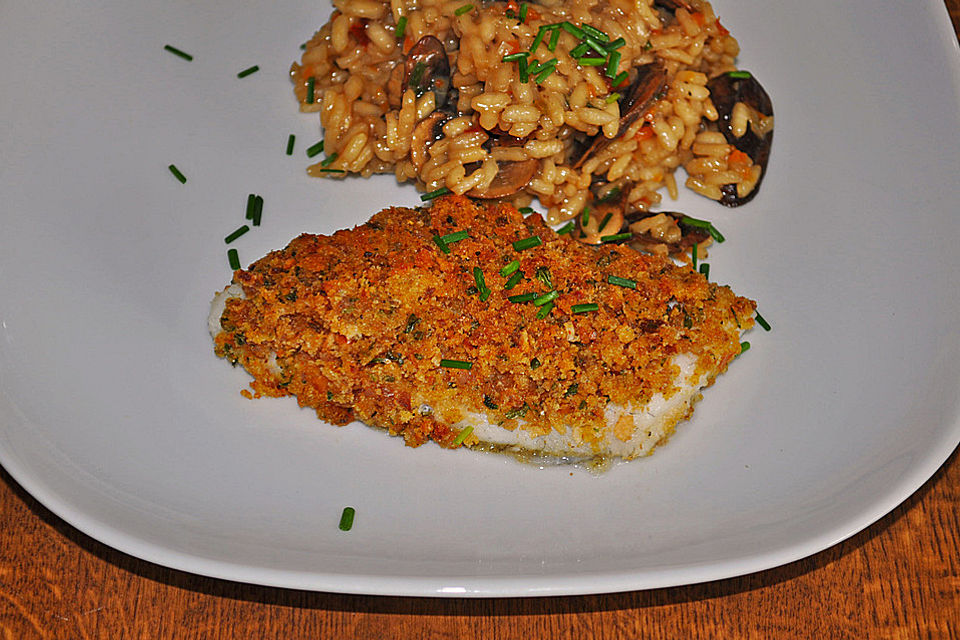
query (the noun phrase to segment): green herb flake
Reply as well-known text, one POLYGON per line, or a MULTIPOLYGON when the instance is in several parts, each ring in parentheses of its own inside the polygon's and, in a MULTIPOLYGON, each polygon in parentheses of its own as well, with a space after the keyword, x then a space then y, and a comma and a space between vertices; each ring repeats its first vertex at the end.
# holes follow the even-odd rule
POLYGON ((172 164, 167 167, 172 174, 181 184, 185 184, 187 182, 187 178, 184 175, 175 165, 172 164))
POLYGON ((504 290, 510 290, 516 286, 520 281, 524 275, 521 271, 517 271, 510 277, 504 285, 504 290))
POLYGON ((443 253, 448 254, 451 252, 445 241, 438 235, 434 235, 432 238, 433 242, 438 246, 443 253))
POLYGON ((518 260, 513 260, 501 269, 499 273, 502 277, 506 277, 514 273, 519 269, 520 263, 518 260))
POLYGON ((290 134, 288 137, 286 149, 286 155, 290 156, 293 154, 296 136, 294 134, 290 134))
POLYGON ((637 286, 637 282, 634 280, 613 275, 609 275, 607 279, 608 283, 613 285, 636 290, 637 286))
POLYGON ((596 311, 599 309, 599 305, 596 303, 585 303, 581 304, 573 305, 571 308, 572 313, 577 314, 581 314, 596 311))
POLYGON ((343 531, 350 531, 353 525, 355 516, 355 508, 348 506, 343 509, 338 527, 343 531))
POLYGON ((307 79, 307 85, 306 104, 315 104, 315 78, 312 76, 307 79))
POLYGON ((534 357, 530 362, 530 367, 532 370, 540 367, 542 363, 540 362, 538 358, 534 357))
POLYGON ((559 291, 553 290, 541 295, 537 297, 532 301, 535 306, 542 306, 552 302, 554 300, 560 295, 559 291))
POLYGON ((420 195, 421 201, 426 202, 451 193, 450 189, 446 187, 442 187, 434 191, 420 195))
POLYGON ((771 331, 771 325, 767 321, 767 320, 763 318, 759 312, 755 312, 754 316, 757 323, 766 331, 771 331))
POLYGON ((188 61, 192 61, 193 57, 192 55, 174 47, 168 44, 164 46, 164 50, 165 50, 171 53, 188 61))
POLYGON ((230 244, 237 239, 250 230, 250 227, 247 225, 243 225, 237 229, 233 232, 224 238, 226 244, 230 244))
POLYGON ((549 302, 541 307, 535 316, 539 319, 542 319, 549 315, 552 310, 554 306, 554 302, 549 302))
POLYGON ((567 398, 577 394, 579 390, 579 385, 575 382, 568 387, 564 394, 564 398, 567 398))
POLYGON ((539 236, 532 236, 514 242, 512 245, 515 251, 523 251, 523 250, 539 246, 543 243, 539 236))
POLYGON ((507 420, 515 419, 520 418, 526 415, 530 408, 528 404, 525 403, 522 407, 517 408, 510 411, 505 414, 504 417, 507 420))
POLYGON ((460 7, 454 12, 455 16, 461 16, 473 10, 475 5, 471 4, 467 4, 460 7))
POLYGON ((324 150, 324 141, 322 140, 307 148, 306 153, 307 157, 313 158, 324 150))
POLYGON ((741 348, 740 352, 741 354, 745 352, 750 349, 750 342, 746 341, 744 341, 740 343, 741 348))
POLYGON ((732 71, 727 73, 728 77, 736 79, 748 79, 752 77, 752 74, 748 71, 740 70, 732 71))
POLYGON ((469 238, 469 230, 462 230, 460 231, 454 232, 441 236, 441 238, 445 243, 449 244, 463 240, 469 238))
POLYGON ((629 239, 633 236, 631 232, 626 232, 617 234, 601 236, 600 240, 603 243, 614 243, 629 239))
POLYGON ((258 65, 254 65, 238 73, 237 77, 242 79, 260 70, 258 65))
POLYGON ((515 303, 525 303, 530 302, 537 298, 537 294, 533 292, 529 292, 531 293, 520 294, 507 297, 509 301, 515 303))
POLYGON ((453 446, 457 446, 461 445, 466 438, 473 432, 473 426, 468 426, 462 430, 461 430, 453 442, 453 446))
POLYGON ((237 249, 232 248, 227 251, 228 260, 231 270, 235 271, 240 269, 241 267, 237 249))
POLYGON ((397 22, 395 28, 395 38, 399 39, 403 38, 407 23, 407 16, 401 16, 397 22))
POLYGON ((575 224, 572 220, 566 223, 566 224, 556 231, 557 235, 564 235, 569 233, 575 228, 575 224))
POLYGON ((699 269, 699 273, 701 273, 705 278, 709 279, 710 267, 709 263, 701 263, 699 269))
POLYGON ((450 359, 441 359, 440 364, 441 367, 448 368, 466 370, 470 370, 473 366, 472 362, 450 359))

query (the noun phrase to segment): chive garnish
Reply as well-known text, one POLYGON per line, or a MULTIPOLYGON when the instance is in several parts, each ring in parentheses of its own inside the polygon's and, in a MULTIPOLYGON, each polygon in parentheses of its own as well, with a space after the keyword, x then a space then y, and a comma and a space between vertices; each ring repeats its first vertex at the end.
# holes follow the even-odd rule
POLYGON ((474 267, 473 270, 474 279, 478 289, 482 292, 487 289, 484 276, 481 267, 474 267))
POLYGON ((530 236, 532 237, 525 238, 512 243, 514 250, 518 251, 522 251, 529 248, 540 246, 542 242, 539 236, 530 236))
POLYGON ((620 51, 615 51, 611 53, 608 59, 606 71, 606 75, 611 78, 615 77, 620 60, 621 56, 620 51))
POLYGON ((453 446, 457 446, 461 445, 466 438, 473 432, 473 426, 468 426, 462 430, 461 430, 453 442, 453 446))
POLYGON ((538 72, 535 78, 535 83, 540 84, 556 70, 556 60, 553 65, 545 65, 545 68, 538 72))
POLYGON ((259 70, 259 65, 254 65, 238 73, 237 76, 239 78, 243 78, 252 74, 259 70))
POLYGON ((321 167, 318 171, 329 173, 346 173, 346 171, 341 169, 331 168, 325 168, 321 167))
POLYGON ((548 302, 539 309, 536 316, 539 319, 545 318, 552 310, 554 306, 554 302, 548 302))
POLYGON ((605 48, 609 51, 613 51, 622 47, 625 45, 625 41, 623 37, 618 37, 617 39, 605 45, 605 48))
POLYGON ((452 359, 441 359, 440 366, 446 368, 452 368, 456 369, 469 370, 472 368, 473 364, 472 362, 456 360, 452 359))
POLYGON ((590 207, 586 206, 583 210, 581 214, 581 221, 580 219, 581 226, 585 226, 589 221, 590 207))
POLYGON ((504 286, 504 290, 510 290, 516 286, 523 277, 523 272, 517 271, 508 279, 504 286))
POLYGON ((451 193, 450 189, 446 187, 442 187, 434 191, 421 195, 421 201, 429 201, 437 198, 444 195, 451 193))
POLYGON ((568 221, 564 226, 557 230, 557 235, 564 235, 570 233, 574 229, 575 225, 574 221, 568 221))
POLYGON ((710 266, 709 263, 701 263, 700 266, 699 271, 705 278, 709 279, 710 266))
POLYGON ((604 229, 611 218, 612 216, 612 212, 610 212, 603 218, 598 227, 598 231, 604 229))
POLYGON ((306 149, 306 155, 311 158, 321 153, 324 149, 324 141, 322 140, 306 149))
POLYGON ((609 36, 604 32, 598 29, 587 23, 583 23, 580 28, 586 33, 601 41, 605 42, 609 41, 609 36))
POLYGON ((553 52, 557 47, 560 35, 560 30, 559 28, 552 31, 550 40, 547 47, 549 51, 553 52))
POLYGON ((353 525, 355 514, 355 508, 347 506, 343 509, 339 523, 339 529, 343 531, 350 531, 353 525))
POLYGON ((323 160, 320 164, 321 167, 326 167, 335 162, 338 157, 338 153, 335 152, 323 160))
POLYGON ((583 30, 577 27, 568 21, 560 22, 560 28, 566 31, 575 37, 579 40, 583 40, 584 36, 583 30))
POLYGON ((224 238, 226 244, 231 243, 240 237, 244 234, 249 231, 249 225, 243 225, 224 238))
POLYGON ((623 233, 603 236, 602 235, 600 239, 602 243, 611 243, 618 242, 629 239, 633 236, 631 232, 625 232, 623 233))
POLYGON ((694 243, 691 249, 692 267, 695 271, 697 269, 698 261, 698 244, 694 243))
POLYGON ((311 104, 315 103, 315 78, 312 76, 307 79, 307 88, 306 103, 311 104))
POLYGON ((582 42, 571 50, 570 49, 569 55, 575 59, 580 57, 584 55, 590 48, 588 44, 584 42, 582 42))
POLYGON ((537 296, 537 294, 533 292, 528 293, 510 296, 508 298, 509 301, 515 303, 524 303, 533 301, 537 296))
MULTIPOLYGON (((614 199, 619 195, 621 190, 620 187, 614 187, 605 193, 598 201, 602 203, 607 202, 614 199)), ((612 94, 617 95, 619 99, 619 94, 612 94)))
POLYGON ((683 224, 687 224, 687 225, 706 229, 711 236, 719 243, 724 242, 725 238, 713 225, 712 223, 708 221, 690 217, 691 216, 683 216, 680 221, 683 224))
POLYGON ((605 102, 606 104, 610 104, 619 100, 622 94, 618 93, 612 93, 605 98, 605 102))
POLYGON ((401 16, 397 22, 395 28, 395 38, 399 39, 403 37, 407 23, 407 16, 401 16))
POLYGON ((585 36, 584 42, 588 45, 588 47, 594 51, 598 54, 606 58, 608 53, 603 44, 602 44, 596 39, 588 35, 589 36, 585 36))
POLYGON ((518 260, 513 260, 501 269, 499 273, 502 277, 506 277, 515 272, 519 269, 520 263, 518 260))
POLYGON ((626 80, 628 75, 626 71, 622 71, 611 81, 611 87, 615 88, 619 86, 626 80))
POLYGON ((295 141, 296 136, 294 134, 290 134, 288 137, 286 149, 286 155, 290 156, 293 153, 295 141))
POLYGON ((739 70, 737 71, 732 71, 727 73, 728 77, 738 79, 744 79, 751 78, 752 74, 748 71, 739 70))
POLYGON ((573 305, 571 308, 572 313, 577 314, 586 313, 599 310, 599 305, 596 303, 584 303, 582 304, 573 305))
POLYGON ((755 319, 758 324, 766 331, 771 331, 771 325, 761 316, 759 312, 755 312, 755 319))
POLYGON ((518 210, 519 213, 526 215, 534 212, 534 208, 528 206, 526 207, 520 207, 518 210))
POLYGON ((475 7, 471 4, 467 4, 460 7, 453 13, 457 16, 461 16, 471 11, 475 7))
POLYGON ((521 2, 520 6, 519 15, 519 23, 525 23, 528 14, 529 6, 527 2, 521 2))
POLYGON ((526 57, 518 58, 518 70, 519 78, 522 83, 528 82, 529 76, 528 63, 526 57))
POLYGON ((168 166, 169 170, 174 176, 181 184, 186 184, 187 179, 184 175, 175 165, 172 164, 168 166))
POLYGON ((422 62, 417 62, 414 67, 409 79, 408 86, 414 87, 418 98, 422 93, 421 82, 427 66, 422 62))
POLYGON ((241 268, 237 250, 234 248, 230 248, 227 253, 228 257, 228 261, 231 269, 235 271, 241 268))
POLYGON ((488 288, 480 289, 479 296, 479 300, 482 302, 486 301, 490 296, 492 294, 492 290, 488 288))
POLYGON ((465 239, 469 237, 469 230, 467 229, 458 231, 443 235, 441 238, 444 242, 448 244, 460 241, 465 239))
POLYGON ((750 346, 750 342, 746 341, 744 341, 740 343, 741 349, 740 353, 744 353, 745 351, 749 350, 750 346))
POLYGON ((263 204, 263 200, 262 196, 257 195, 255 198, 252 221, 253 226, 260 226, 262 216, 263 204))
POLYGON ((533 301, 534 306, 542 306, 555 300, 560 294, 558 290, 553 290, 537 297, 533 301))
POLYGON ((545 26, 541 26, 539 29, 529 50, 530 53, 534 53, 539 46, 542 42, 547 32, 547 28, 545 26))
POLYGON ((165 50, 184 59, 188 61, 193 61, 193 56, 168 44, 164 46, 165 50))
POLYGON ((638 284, 634 280, 613 275, 608 275, 607 282, 614 285, 623 287, 631 289, 636 289, 638 284))
POLYGON ((445 241, 438 235, 434 235, 432 238, 433 242, 438 246, 443 253, 448 254, 451 252, 445 241))
POLYGON ((245 219, 252 220, 253 218, 253 211, 255 206, 256 198, 256 194, 250 193, 252 194, 248 194, 246 210, 245 219))
POLYGON ((605 60, 604 58, 596 57, 585 57, 577 59, 578 64, 582 66, 600 66, 604 64, 605 60))
POLYGON ((502 58, 502 62, 511 62, 526 58, 529 54, 529 52, 516 52, 518 53, 508 54, 502 58))
POLYGON ((536 369, 543 365, 542 364, 539 360, 538 358, 534 357, 530 362, 530 368, 532 369, 536 369))
POLYGON ((504 418, 508 420, 522 417, 526 415, 530 408, 526 402, 524 405, 516 409, 511 410, 504 415, 504 418))

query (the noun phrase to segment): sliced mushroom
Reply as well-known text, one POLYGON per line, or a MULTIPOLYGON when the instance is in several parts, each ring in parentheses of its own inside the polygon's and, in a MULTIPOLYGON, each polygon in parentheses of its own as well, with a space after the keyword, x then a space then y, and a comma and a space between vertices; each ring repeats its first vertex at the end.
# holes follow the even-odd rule
POLYGON ((410 150, 410 159, 418 170, 422 167, 429 157, 428 151, 431 145, 443 137, 443 124, 449 120, 450 116, 441 111, 433 111, 418 123, 414 128, 411 135, 410 150))
MULTIPOLYGON (((474 188, 467 192, 468 196, 481 199, 491 199, 500 198, 512 195, 522 190, 536 174, 539 168, 539 160, 534 158, 521 161, 504 161, 498 162, 498 172, 487 188, 474 188)), ((469 174, 472 169, 471 164, 479 168, 479 163, 473 163, 464 166, 469 174)))
POLYGON ((726 141, 751 158, 754 165, 760 167, 761 173, 750 192, 741 197, 738 193, 736 184, 722 185, 720 202, 726 206, 735 207, 750 201, 757 193, 766 171, 773 138, 773 107, 769 96, 753 75, 743 71, 737 71, 719 75, 706 84, 719 117, 717 124, 726 141))
POLYGON ((427 35, 414 44, 406 55, 402 88, 404 94, 407 88, 412 88, 418 97, 429 91, 434 91, 437 109, 445 105, 451 88, 451 73, 448 57, 441 41, 433 36, 427 35))
MULTIPOLYGON (((647 113, 661 96, 666 87, 667 71, 659 61, 654 61, 637 67, 632 81, 622 93, 620 100, 620 119, 617 137, 622 136, 636 121, 647 113)), ((607 144, 618 138, 608 139, 602 133, 598 133, 589 141, 576 160, 571 156, 571 163, 574 169, 578 169, 586 159, 597 153, 607 144)))

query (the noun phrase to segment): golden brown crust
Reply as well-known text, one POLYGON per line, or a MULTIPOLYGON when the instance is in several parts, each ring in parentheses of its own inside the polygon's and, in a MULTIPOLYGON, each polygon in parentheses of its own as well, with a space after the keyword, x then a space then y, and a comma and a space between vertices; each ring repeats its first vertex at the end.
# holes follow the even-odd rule
POLYGON ((414 447, 430 439, 450 447, 463 411, 481 414, 508 429, 524 428, 535 435, 573 426, 587 442, 605 427, 604 410, 608 403, 639 405, 659 392, 668 397, 676 390, 677 368, 668 363, 672 356, 687 352, 697 357, 697 375, 706 373, 711 381, 740 351, 739 334, 753 324, 754 303, 682 266, 620 246, 586 247, 552 231, 537 214, 525 218, 510 205, 479 205, 460 197, 447 197, 423 209, 389 208, 375 215, 367 224, 329 236, 303 235, 233 276, 247 297, 228 300, 216 341, 216 354, 240 363, 256 378, 252 386, 258 395, 295 395, 302 406, 315 408, 320 418, 339 425, 357 419, 401 435, 414 447), (548 282, 559 294, 548 316, 538 319, 539 306, 508 301, 507 296, 549 292, 548 282), (525 278, 509 292, 499 271, 517 259, 525 278), (451 253, 444 254, 432 238, 467 229, 470 237, 447 245, 451 253), (543 245, 517 252, 511 243, 532 236, 540 236, 543 245), (483 301, 478 292, 473 268, 479 267, 491 294, 483 301), (608 275, 636 280, 636 290, 607 283, 608 275), (441 358, 473 363, 469 370, 441 367, 441 358), (596 302, 598 311, 574 315, 572 305, 596 302))

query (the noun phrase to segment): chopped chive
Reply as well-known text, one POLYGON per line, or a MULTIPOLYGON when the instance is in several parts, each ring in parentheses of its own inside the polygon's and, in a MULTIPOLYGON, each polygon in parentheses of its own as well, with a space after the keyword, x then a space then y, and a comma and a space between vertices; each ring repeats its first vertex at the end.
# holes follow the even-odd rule
POLYGON ((343 509, 338 527, 343 531, 348 531, 352 528, 355 516, 355 508, 347 506, 343 509))
POLYGON ((257 195, 255 198, 254 208, 252 214, 252 218, 251 218, 253 226, 260 226, 262 216, 263 204, 263 200, 262 196, 257 195))
POLYGON ((581 220, 580 218, 581 227, 585 226, 589 223, 590 206, 585 206, 581 214, 581 220))
POLYGON ((542 84, 550 75, 554 73, 556 69, 555 65, 544 68, 538 73, 535 78, 535 82, 538 84, 542 84))
POLYGON ((581 28, 585 33, 590 35, 597 39, 601 40, 604 42, 609 42, 609 35, 587 23, 582 23, 581 28))
POLYGON ((586 313, 599 310, 599 305, 596 303, 586 303, 582 304, 573 305, 571 308, 572 313, 577 314, 586 313))
POLYGON ((331 168, 326 168, 320 167, 319 171, 327 173, 337 173, 339 174, 346 173, 346 171, 341 169, 331 168))
POLYGON ((719 243, 722 243, 725 239, 723 235, 714 227, 712 223, 708 221, 687 216, 683 216, 680 221, 682 223, 691 226, 706 229, 711 236, 719 243))
POLYGON ((610 104, 619 100, 622 94, 618 93, 612 93, 605 98, 605 102, 606 104, 610 104))
POLYGON ((409 78, 408 86, 416 88, 417 97, 419 97, 422 92, 421 82, 427 66, 422 62, 417 62, 414 67, 409 78))
POLYGON ((536 276, 544 285, 548 289, 553 290, 554 288, 552 281, 552 277, 549 268, 545 266, 541 266, 536 269, 536 276))
POLYGON ((245 219, 252 220, 253 218, 253 213, 255 206, 256 198, 256 194, 248 194, 245 216, 245 219))
POLYGON ((554 302, 549 302, 540 307, 536 315, 536 317, 539 319, 545 318, 552 310, 554 306, 554 302))
POLYGON ((598 231, 604 229, 611 218, 612 216, 612 212, 610 212, 603 218, 598 227, 598 231))
POLYGON ((399 39, 403 37, 407 23, 407 16, 401 16, 397 22, 395 28, 395 38, 399 39))
POLYGON ((472 368, 473 364, 472 362, 456 360, 452 359, 441 359, 440 366, 446 368, 452 368, 456 369, 469 370, 472 368))
POLYGON ((501 269, 499 273, 502 277, 506 277, 517 271, 519 269, 520 263, 518 260, 513 260, 501 269))
POLYGON ((739 70, 737 71, 732 71, 727 73, 727 77, 738 79, 744 79, 751 78, 752 74, 748 71, 739 70))
POLYGON ((570 233, 574 229, 575 225, 574 221, 569 221, 562 227, 556 231, 557 235, 564 235, 570 233))
POLYGON ((744 341, 740 343, 741 348, 740 354, 741 352, 741 354, 750 349, 750 342, 746 341, 744 341))
POLYGON ((587 34, 584 41, 589 47, 591 49, 602 57, 607 58, 608 53, 604 45, 596 39, 588 35, 587 34))
POLYGON ((307 43, 302 43, 299 48, 301 49, 299 50, 306 50, 307 46, 307 43))
POLYGON ((698 244, 694 243, 691 249, 692 267, 695 271, 697 269, 698 261, 698 244))
POLYGON ((531 292, 529 293, 516 295, 512 296, 508 296, 508 301, 515 303, 524 303, 533 301, 537 297, 537 293, 531 292))
POLYGON ((771 331, 771 325, 761 316, 759 312, 755 312, 754 316, 757 323, 766 331, 771 331))
POLYGON ((453 442, 453 446, 457 446, 461 445, 466 438, 473 432, 473 426, 468 426, 462 430, 461 430, 453 442))
POLYGON ((615 51, 609 55, 607 63, 606 73, 607 77, 611 78, 615 77, 619 63, 620 63, 621 55, 619 51, 615 51))
POLYGON ((633 236, 631 232, 625 232, 623 233, 603 236, 602 235, 600 239, 602 243, 611 243, 618 242, 629 239, 633 236))
POLYGON ((534 212, 534 208, 527 206, 529 207, 519 207, 518 212, 524 215, 526 215, 534 212))
MULTIPOLYGON (((602 203, 607 202, 614 199, 619 195, 621 191, 620 187, 614 187, 605 193, 598 201, 602 203)), ((612 94, 617 95, 619 99, 619 94, 612 94)))
POLYGON ((540 246, 542 242, 539 236, 530 236, 532 237, 525 238, 512 243, 514 250, 518 251, 522 251, 529 248, 540 246))
POLYGON ((533 301, 534 306, 541 306, 553 301, 560 295, 559 291, 553 290, 537 297, 533 301))
POLYGON ((460 7, 453 13, 457 16, 461 16, 473 10, 474 6, 472 4, 468 4, 460 7))
POLYGON ((450 189, 446 187, 442 187, 434 191, 421 195, 421 201, 429 201, 437 198, 444 195, 451 193, 450 189))
POLYGON ((465 239, 469 237, 469 230, 467 229, 458 231, 443 235, 441 238, 444 242, 448 244, 460 241, 465 239))
POLYGON ((326 167, 335 162, 338 157, 338 153, 335 152, 323 160, 320 164, 321 167, 326 167))
POLYGON ((550 40, 547 47, 549 51, 554 52, 558 44, 559 39, 560 35, 560 30, 561 29, 557 28, 552 31, 550 40))
POLYGON ((575 59, 580 57, 584 55, 590 48, 588 44, 584 42, 582 42, 569 52, 570 56, 575 59))
POLYGON ((172 164, 168 166, 169 170, 174 176, 181 184, 186 184, 187 179, 184 175, 175 165, 172 164))
POLYGON ((474 279, 478 289, 482 292, 487 289, 484 276, 481 267, 474 267, 473 270, 474 279))
POLYGON ((542 42, 547 33, 547 29, 543 26, 541 26, 538 31, 529 50, 530 53, 535 53, 536 50, 542 42))
POLYGON ((479 296, 479 300, 482 302, 486 301, 490 296, 492 294, 492 290, 488 288, 480 289, 479 296))
POLYGON ((542 364, 539 360, 538 358, 534 357, 530 362, 530 366, 531 370, 536 369, 543 365, 542 364))
POLYGON ((637 289, 637 284, 634 280, 613 275, 609 275, 606 281, 610 284, 626 288, 633 289, 637 289))
POLYGON ((530 55, 529 52, 522 51, 504 56, 501 60, 504 62, 511 62, 523 59, 530 55))
POLYGON ((254 65, 238 73, 237 76, 239 78, 243 78, 248 76, 258 71, 260 66, 254 65))
POLYGON ((164 48, 167 51, 184 59, 188 61, 193 61, 193 56, 170 45, 165 45, 164 48))
POLYGON ((315 103, 315 77, 312 76, 307 79, 307 86, 306 103, 311 104, 315 103))
POLYGON ((583 40, 585 34, 582 29, 577 27, 568 21, 560 22, 560 28, 566 31, 575 37, 579 40, 583 40))
POLYGON ((519 21, 521 24, 525 22, 528 14, 529 6, 527 2, 521 2, 520 6, 519 15, 519 21))
POLYGON ((434 235, 432 238, 433 242, 438 246, 443 253, 448 254, 451 252, 445 241, 438 235, 434 235))
POLYGON ((306 155, 311 158, 321 153, 324 149, 324 141, 322 140, 306 149, 306 155))
POLYGON ((515 287, 518 282, 523 278, 523 272, 517 271, 508 279, 504 285, 504 290, 510 290, 515 287))
POLYGON ((709 263, 700 263, 699 271, 705 278, 709 279, 710 266, 709 263))
POLYGON ((224 238, 226 244, 231 243, 240 237, 244 234, 250 230, 249 225, 243 225, 224 238))
POLYGON ((623 37, 618 37, 617 39, 611 42, 606 44, 605 47, 608 51, 613 51, 622 47, 625 45, 625 41, 623 37))
POLYGON ((237 250, 238 249, 232 248, 227 251, 228 260, 231 270, 235 271, 241 268, 237 250))
POLYGON ((617 76, 612 79, 611 83, 611 87, 615 88, 619 86, 627 79, 628 75, 626 71, 622 71, 617 76))
POLYGON ((525 56, 518 59, 518 71, 519 79, 521 83, 525 83, 529 81, 529 75, 528 62, 525 56))
POLYGON ((288 137, 286 149, 286 155, 290 156, 293 152, 295 143, 296 136, 294 134, 290 134, 288 137))
POLYGON ((524 405, 516 409, 511 410, 504 415, 504 418, 507 420, 519 418, 525 416, 530 408, 526 402, 524 405))
POLYGON ((605 60, 604 58, 596 57, 585 57, 577 59, 578 64, 582 66, 600 66, 604 64, 605 60))

